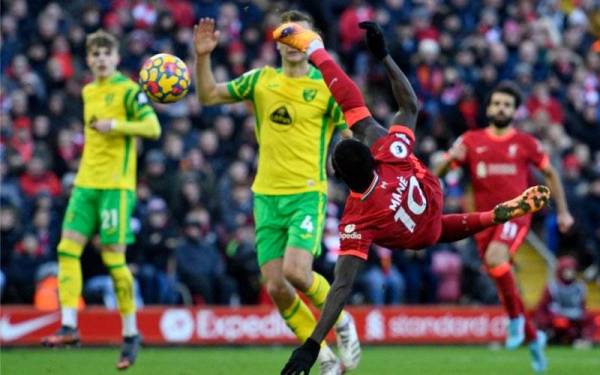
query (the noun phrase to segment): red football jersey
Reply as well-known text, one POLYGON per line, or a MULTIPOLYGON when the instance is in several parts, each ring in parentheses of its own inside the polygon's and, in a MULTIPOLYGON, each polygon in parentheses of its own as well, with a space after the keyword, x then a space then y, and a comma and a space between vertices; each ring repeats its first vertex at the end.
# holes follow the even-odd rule
POLYGON ((488 129, 466 131, 457 141, 465 146, 466 152, 464 160, 457 160, 458 164, 468 167, 473 188, 475 201, 475 207, 477 211, 484 211, 492 209, 499 203, 514 198, 524 191, 529 186, 528 179, 530 174, 528 165, 533 165, 541 169, 545 168, 549 162, 548 156, 544 153, 541 145, 535 138, 528 134, 514 129, 509 130, 506 134, 500 137, 495 135, 488 129))
POLYGON ((435 244, 441 233, 441 218, 443 207, 443 197, 439 181, 412 153, 415 140, 413 132, 409 128, 402 126, 392 126, 389 133, 372 145, 371 151, 376 162, 376 176, 371 185, 363 194, 351 193, 347 200, 344 212, 339 227, 341 247, 340 245, 340 255, 353 255, 366 260, 372 243, 392 249, 419 249, 435 244))

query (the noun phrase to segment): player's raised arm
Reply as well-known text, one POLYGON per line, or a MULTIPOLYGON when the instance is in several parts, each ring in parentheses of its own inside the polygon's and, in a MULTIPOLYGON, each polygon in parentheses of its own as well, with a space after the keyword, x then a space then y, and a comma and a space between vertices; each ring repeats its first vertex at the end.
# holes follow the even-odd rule
POLYGON ((419 110, 419 105, 417 97, 408 79, 389 54, 384 36, 380 27, 377 23, 370 21, 364 21, 359 24, 359 27, 366 30, 365 39, 367 45, 372 54, 379 60, 383 62, 389 79, 392 86, 394 97, 398 106, 398 111, 393 120, 393 124, 397 124, 406 126, 414 130, 419 110))
POLYGON ((358 270, 364 261, 362 259, 352 255, 341 255, 336 262, 335 273, 335 279, 328 295, 318 323, 313 332, 303 345, 296 349, 280 374, 285 375, 296 375, 308 372, 317 359, 321 347, 321 343, 334 325, 340 314, 352 289, 358 270))
POLYGON ((196 94, 199 101, 204 105, 212 105, 230 103, 240 100, 233 97, 228 90, 226 83, 216 83, 214 76, 212 72, 210 55, 217 45, 219 36, 219 31, 215 30, 215 20, 210 18, 202 18, 194 28, 194 44, 196 59, 195 76, 196 94))
POLYGON ((369 146, 387 133, 386 129, 377 123, 371 115, 357 86, 337 64, 325 49, 322 41, 318 34, 295 23, 284 23, 273 32, 273 36, 276 41, 292 47, 307 54, 312 62, 322 73, 324 80, 336 101, 344 114, 347 123, 357 139, 369 146))

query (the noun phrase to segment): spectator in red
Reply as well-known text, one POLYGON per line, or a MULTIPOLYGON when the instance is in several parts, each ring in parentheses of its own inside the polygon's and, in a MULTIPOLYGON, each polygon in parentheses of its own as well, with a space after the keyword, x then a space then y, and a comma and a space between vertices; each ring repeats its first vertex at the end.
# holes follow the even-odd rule
POLYGON ((411 24, 413 27, 415 35, 418 41, 421 41, 426 39, 430 39, 438 41, 440 34, 439 30, 431 23, 431 14, 429 10, 423 7, 417 9, 413 11, 411 19, 411 24))
POLYGON ((33 156, 34 146, 31 130, 31 120, 26 117, 17 117, 13 123, 13 128, 14 132, 9 144, 19 155, 24 163, 28 163, 33 156))
POLYGON ((542 298, 535 311, 535 319, 538 326, 547 332, 550 340, 563 344, 575 344, 590 343, 593 337, 595 327, 592 317, 586 310, 586 289, 584 283, 576 279, 576 259, 570 256, 559 257, 556 273, 556 278, 548 283, 544 291, 542 298))
POLYGON ((563 121, 563 112, 562 107, 559 101, 551 96, 548 87, 546 83, 540 82, 535 87, 533 94, 528 100, 526 105, 531 117, 536 118, 543 112, 545 112, 551 124, 556 125, 562 125, 563 121))
POLYGON ((59 36, 53 41, 52 48, 52 54, 51 58, 56 60, 57 63, 60 67, 65 79, 71 79, 75 73, 75 69, 73 63, 73 58, 71 53, 69 44, 67 40, 64 36, 59 36))
POLYGON ((47 160, 48 158, 41 154, 34 154, 27 166, 26 170, 20 178, 19 184, 25 195, 29 198, 33 198, 39 194, 45 192, 49 194, 53 197, 59 197, 62 191, 62 187, 59 179, 53 171, 48 170, 47 160))
POLYGON ((339 27, 339 31, 341 43, 341 48, 342 52, 347 53, 355 46, 361 42, 363 38, 363 31, 359 28, 358 23, 365 21, 372 20, 375 13, 372 7, 369 6, 365 1, 359 0, 354 0, 351 6, 345 9, 340 16, 339 27))
POLYGON ((169 10, 172 15, 176 25, 180 28, 192 28, 196 21, 195 13, 191 2, 186 0, 165 0, 165 5, 169 10))

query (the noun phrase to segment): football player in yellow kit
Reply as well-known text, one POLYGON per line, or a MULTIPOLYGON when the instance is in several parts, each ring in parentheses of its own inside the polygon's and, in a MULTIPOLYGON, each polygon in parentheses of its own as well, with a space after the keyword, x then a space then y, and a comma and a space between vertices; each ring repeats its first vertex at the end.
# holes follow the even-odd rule
MULTIPOLYGON (((238 102, 246 100, 252 102, 256 119, 256 136, 260 147, 257 173, 253 186, 258 261, 269 293, 287 324, 301 341, 305 341, 316 324, 315 318, 296 290, 302 291, 317 308, 322 308, 330 286, 325 278, 312 270, 313 259, 320 253, 326 206, 327 179, 325 167, 328 147, 335 128, 342 129, 347 137, 351 136, 340 110, 324 82, 321 73, 308 63, 306 54, 282 44, 277 45, 282 58, 281 68, 265 67, 252 70, 227 83, 216 83, 211 71, 210 54, 217 47, 218 33, 213 19, 201 19, 195 30, 196 72, 196 92, 201 103, 208 105, 238 102)), ((343 369, 355 369, 360 359, 360 346, 351 315, 342 311, 336 325, 337 343, 341 361, 324 342, 320 355, 321 374, 340 374, 343 369)), ((299 22, 307 27, 312 27, 312 18, 296 10, 282 14, 282 20, 299 22)))
POLYGON ((121 355, 117 364, 118 369, 126 369, 134 363, 140 344, 135 315, 136 310, 133 291, 133 278, 125 260, 126 245, 135 241, 130 226, 130 220, 135 204, 136 173, 137 167, 136 136, 154 139, 160 138, 161 130, 157 116, 139 85, 116 70, 119 60, 117 39, 105 31, 100 30, 86 36, 87 63, 95 79, 83 88, 85 144, 81 161, 63 223, 62 236, 57 248, 59 268, 59 295, 62 316, 61 327, 57 333, 44 339, 42 344, 53 347, 79 344, 79 334, 77 328, 77 307, 82 287, 82 279, 80 259, 84 246, 94 235, 99 233, 102 249, 101 256, 112 278, 122 320, 123 341, 121 355))

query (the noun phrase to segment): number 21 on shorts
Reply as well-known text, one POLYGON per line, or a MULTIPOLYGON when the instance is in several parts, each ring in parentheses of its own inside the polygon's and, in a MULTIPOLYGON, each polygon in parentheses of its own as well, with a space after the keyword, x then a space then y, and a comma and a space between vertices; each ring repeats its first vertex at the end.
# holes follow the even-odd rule
POLYGON ((118 214, 117 209, 107 209, 101 211, 101 229, 104 230, 115 228, 118 226, 118 214))

